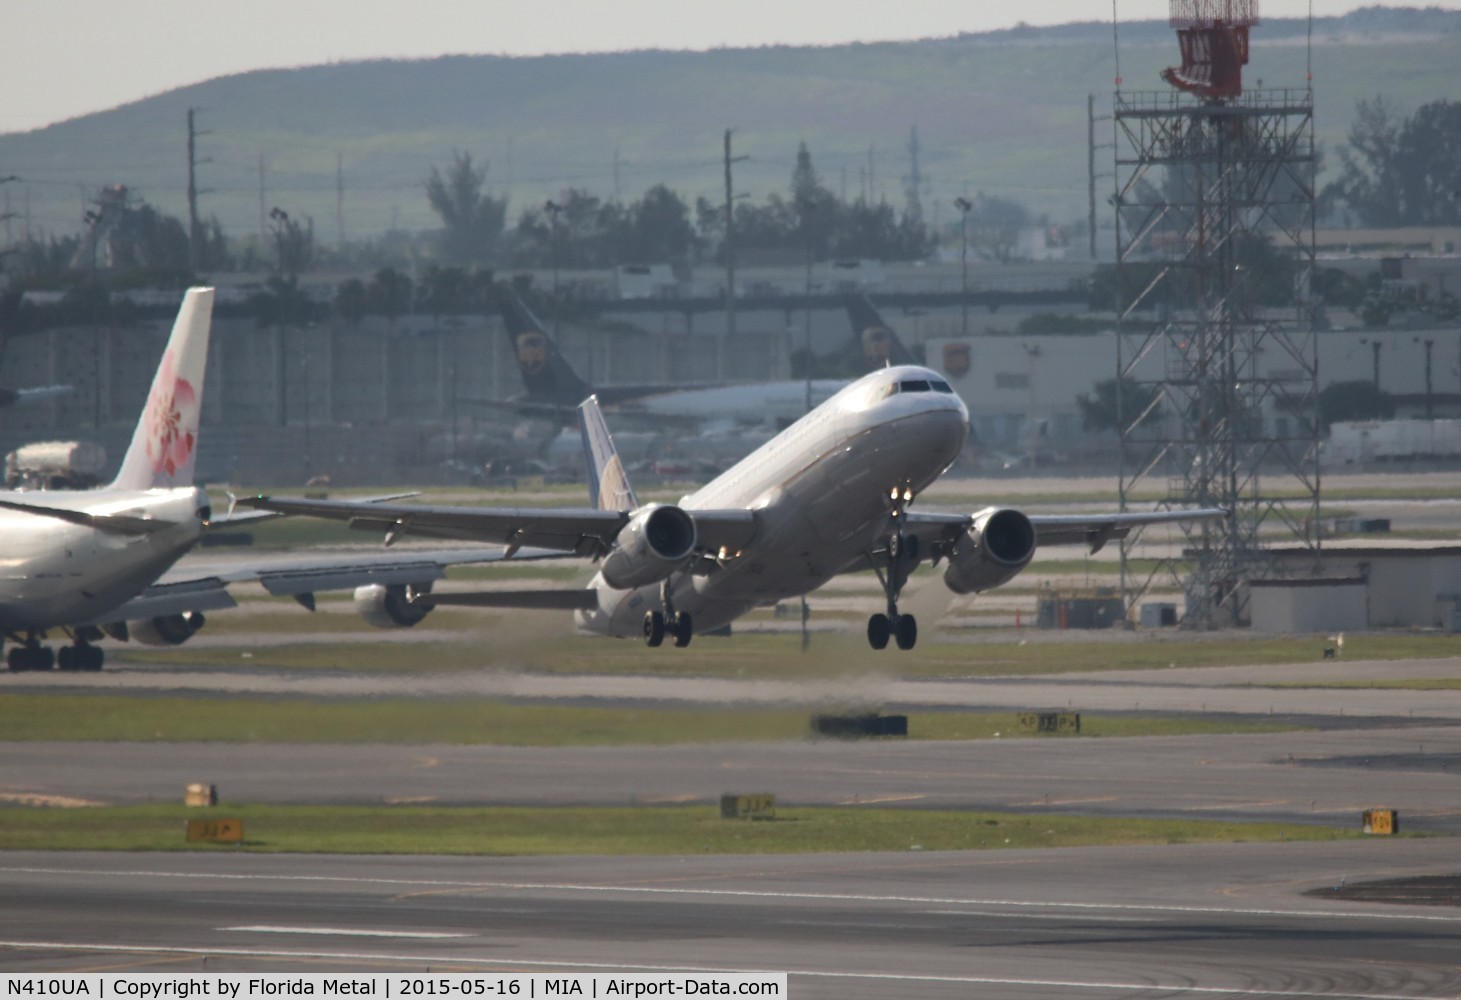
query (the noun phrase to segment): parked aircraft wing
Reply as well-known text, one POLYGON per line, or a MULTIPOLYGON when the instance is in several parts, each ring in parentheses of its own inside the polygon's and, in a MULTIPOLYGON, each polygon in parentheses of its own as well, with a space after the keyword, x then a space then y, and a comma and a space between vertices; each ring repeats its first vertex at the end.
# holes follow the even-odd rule
POLYGON ((415 594, 411 596, 411 604, 427 607, 446 606, 460 606, 544 610, 592 610, 598 606, 597 590, 585 588, 568 590, 509 590, 438 594, 434 593, 415 594))
MULTIPOLYGON (((496 547, 459 550, 433 550, 354 556, 294 557, 209 563, 194 562, 177 567, 132 600, 95 621, 77 624, 102 624, 229 608, 237 605, 228 588, 234 584, 257 582, 272 596, 291 596, 308 608, 313 606, 313 594, 318 591, 347 590, 370 585, 424 585, 444 578, 447 566, 503 561, 504 549, 496 547)), ((514 561, 561 557, 560 553, 541 550, 516 553, 514 561)))

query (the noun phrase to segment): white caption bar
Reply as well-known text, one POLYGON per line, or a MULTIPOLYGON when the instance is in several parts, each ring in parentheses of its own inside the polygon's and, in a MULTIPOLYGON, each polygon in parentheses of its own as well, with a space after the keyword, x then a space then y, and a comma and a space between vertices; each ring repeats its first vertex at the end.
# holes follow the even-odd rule
POLYGON ((107 974, 0 974, 0 1000, 195 1000, 201 998, 228 1000, 282 1000, 295 997, 373 997, 382 1000, 412 1000, 513 997, 528 1000, 553 997, 608 998, 705 997, 787 997, 787 973, 682 972, 669 973, 593 974, 574 973, 490 974, 238 974, 182 975, 161 973, 107 974))

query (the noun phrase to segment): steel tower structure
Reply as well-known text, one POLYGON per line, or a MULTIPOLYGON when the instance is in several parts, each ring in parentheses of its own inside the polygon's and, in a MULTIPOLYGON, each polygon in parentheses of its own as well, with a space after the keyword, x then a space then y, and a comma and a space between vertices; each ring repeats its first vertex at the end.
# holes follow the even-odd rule
POLYGON ((1167 505, 1225 506, 1234 512, 1227 524, 1184 528, 1182 552, 1167 552, 1138 570, 1132 556, 1142 537, 1135 533, 1122 544, 1122 585, 1129 608, 1158 582, 1180 582, 1186 596, 1185 624, 1192 628, 1241 623, 1246 617, 1246 580, 1274 573, 1260 539, 1297 539, 1319 557, 1316 302, 1309 291, 1314 262, 1315 169, 1312 89, 1242 91, 1241 68, 1247 61, 1249 27, 1258 23, 1257 0, 1171 0, 1171 25, 1178 30, 1184 64, 1161 74, 1172 90, 1114 94, 1118 406, 1122 452, 1119 490, 1123 510, 1158 493, 1167 505))

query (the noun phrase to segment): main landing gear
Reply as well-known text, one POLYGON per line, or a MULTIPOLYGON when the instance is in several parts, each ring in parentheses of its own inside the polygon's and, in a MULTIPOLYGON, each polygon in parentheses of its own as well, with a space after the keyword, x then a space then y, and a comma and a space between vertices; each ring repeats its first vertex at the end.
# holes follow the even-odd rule
POLYGON ((12 672, 35 671, 50 671, 58 666, 63 671, 101 671, 104 660, 104 651, 89 642, 85 637, 77 636, 73 645, 60 647, 59 651, 42 644, 37 634, 31 633, 26 638, 10 648, 6 656, 6 664, 12 672))
POLYGON ((907 505, 913 500, 912 491, 905 486, 892 489, 889 494, 892 504, 893 532, 888 536, 886 572, 869 556, 869 560, 884 590, 887 603, 887 612, 872 615, 868 620, 867 635, 870 647, 880 650, 886 648, 891 637, 901 650, 911 650, 917 642, 917 623, 913 614, 899 614, 897 604, 903 587, 919 560, 918 537, 906 533, 907 505))
POLYGON ((661 585, 661 602, 664 610, 652 610, 645 613, 643 627, 646 644, 651 647, 660 647, 668 634, 673 638, 675 646, 681 648, 688 646, 693 636, 693 622, 690 613, 674 611, 671 593, 671 580, 666 580, 661 585))

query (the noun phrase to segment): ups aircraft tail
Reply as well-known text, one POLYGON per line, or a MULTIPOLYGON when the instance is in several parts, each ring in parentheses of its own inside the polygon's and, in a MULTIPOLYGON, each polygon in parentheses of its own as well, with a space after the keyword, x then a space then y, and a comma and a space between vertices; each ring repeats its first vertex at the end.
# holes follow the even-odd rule
POLYGON ((526 400, 532 403, 571 409, 593 393, 593 389, 573 370, 539 320, 514 292, 504 291, 498 296, 498 304, 526 392, 526 400))
POLYGON ((858 373, 865 373, 891 365, 906 365, 921 364, 902 342, 865 295, 857 294, 847 297, 846 305, 848 317, 861 354, 858 373))
POLYGON ((154 379, 145 406, 111 490, 141 490, 191 485, 194 478, 199 425, 214 296, 213 288, 191 288, 185 296, 154 379))

